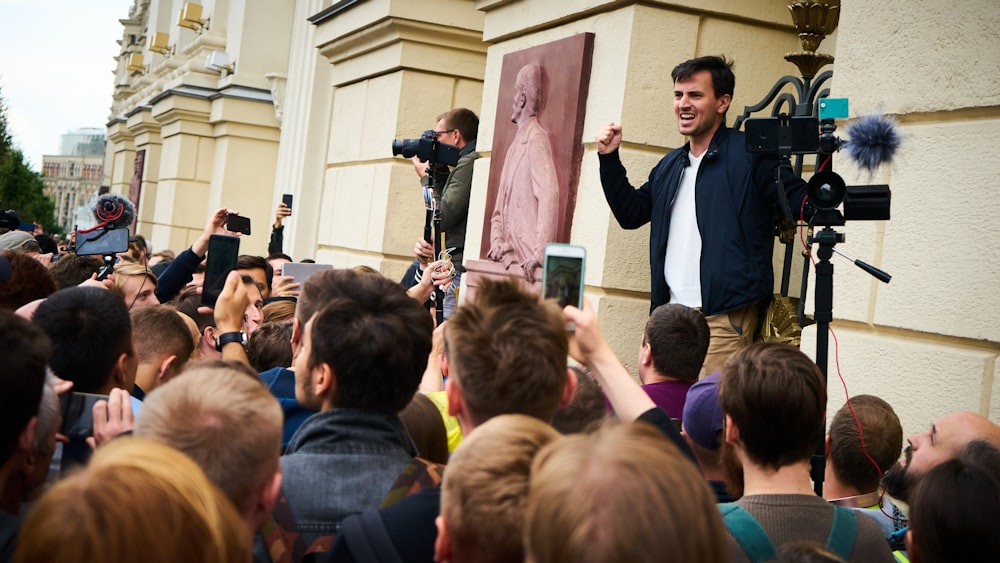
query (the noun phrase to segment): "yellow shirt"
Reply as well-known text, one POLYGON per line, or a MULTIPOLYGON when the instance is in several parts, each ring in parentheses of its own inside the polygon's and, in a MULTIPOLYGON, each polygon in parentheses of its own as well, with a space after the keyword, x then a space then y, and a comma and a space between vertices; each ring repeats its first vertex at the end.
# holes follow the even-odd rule
POLYGON ((453 453, 460 443, 462 439, 462 433, 457 418, 448 414, 448 398, 444 391, 427 392, 426 395, 435 405, 438 409, 444 422, 447 434, 448 449, 449 453, 453 453))

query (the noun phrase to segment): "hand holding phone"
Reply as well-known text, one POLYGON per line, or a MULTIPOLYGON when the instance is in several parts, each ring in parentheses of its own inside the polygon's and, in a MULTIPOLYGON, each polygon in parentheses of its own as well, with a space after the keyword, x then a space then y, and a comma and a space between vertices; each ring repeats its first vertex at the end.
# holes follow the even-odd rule
POLYGON ((581 310, 583 306, 583 294, 586 251, 582 246, 557 243, 549 243, 545 248, 543 270, 542 295, 543 299, 554 298, 558 300, 560 306, 573 305, 581 310))
POLYGON ((202 296, 202 304, 214 308, 219 295, 223 289, 228 272, 234 269, 239 253, 239 238, 234 236, 214 234, 210 236, 202 296))
POLYGON ((283 194, 282 198, 282 202, 288 209, 288 216, 290 216, 293 205, 293 194, 283 194))

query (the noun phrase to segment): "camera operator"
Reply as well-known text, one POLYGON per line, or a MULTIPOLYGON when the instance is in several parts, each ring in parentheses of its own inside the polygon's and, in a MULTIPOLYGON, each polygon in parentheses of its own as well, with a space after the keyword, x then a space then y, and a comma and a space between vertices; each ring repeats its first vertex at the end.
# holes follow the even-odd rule
MULTIPOLYGON (((455 286, 460 285, 462 273, 466 270, 462 266, 474 162, 480 155, 475 151, 479 120, 475 113, 466 108, 456 108, 438 116, 435 131, 439 142, 460 148, 458 163, 442 182, 436 175, 434 187, 441 206, 441 230, 446 234, 442 250, 453 249, 449 253, 456 272, 445 296, 444 317, 448 318, 456 306, 455 286)), ((404 285, 416 285, 412 281, 417 268, 424 270, 428 263, 443 258, 434 256, 434 246, 423 238, 415 243, 414 252, 417 259, 404 279, 404 285)), ((412 160, 422 185, 426 187, 429 182, 426 164, 414 156, 412 160)))

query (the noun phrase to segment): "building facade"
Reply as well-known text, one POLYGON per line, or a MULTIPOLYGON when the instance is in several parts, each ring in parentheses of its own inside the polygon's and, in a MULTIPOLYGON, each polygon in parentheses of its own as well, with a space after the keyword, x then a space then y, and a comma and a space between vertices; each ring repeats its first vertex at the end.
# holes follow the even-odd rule
MULTIPOLYGON (((780 76, 800 74, 783 56, 802 49, 789 17, 788 0, 561 0, 300 0, 294 3, 259 0, 205 0, 200 7, 207 26, 199 32, 175 24, 186 3, 175 0, 137 0, 126 20, 109 133, 105 176, 116 192, 139 191, 139 230, 158 247, 183 248, 197 236, 210 212, 224 204, 254 218, 254 234, 244 241, 248 251, 264 254, 272 211, 284 192, 295 195, 294 215, 286 221, 285 250, 297 259, 310 257, 336 266, 371 265, 391 277, 400 277, 423 230, 424 208, 411 163, 391 156, 390 140, 418 137, 443 110, 464 105, 481 114, 478 149, 466 242, 466 261, 485 258, 475 254, 489 221, 484 216, 496 117, 510 108, 509 93, 499 92, 503 56, 582 33, 595 34, 582 137, 583 155, 570 242, 587 247, 586 284, 606 334, 621 359, 633 370, 648 305, 648 228, 623 231, 610 214, 600 186, 594 133, 610 120, 624 125, 623 161, 637 183, 664 154, 683 143, 673 117, 670 71, 677 62, 699 55, 724 53, 737 62, 734 110, 760 101, 780 76), (223 50, 236 65, 220 73, 204 65, 211 52, 223 50), (148 49, 151 34, 168 36, 162 54, 148 49), (127 67, 129 53, 142 53, 143 59, 127 67)), ((887 286, 837 261, 833 325, 839 336, 839 364, 851 393, 874 393, 894 404, 908 433, 923 428, 942 413, 970 409, 1000 421, 1000 302, 989 298, 990 282, 1000 271, 1000 248, 991 242, 989 209, 979 195, 999 166, 982 156, 1000 128, 1000 39, 988 31, 1000 27, 1000 6, 990 0, 972 0, 937 11, 930 2, 826 0, 839 14, 839 28, 819 49, 836 57, 828 94, 849 99, 851 117, 882 111, 897 119, 905 141, 896 161, 870 177, 838 158, 834 164, 849 184, 889 183, 896 195, 891 220, 846 225, 844 251, 894 274, 887 286)), ((840 406, 842 394, 831 345, 831 413, 840 406)), ((815 330, 803 334, 802 350, 815 351, 815 330)))
POLYGON ((42 168, 42 178, 45 188, 45 193, 52 198, 55 204, 56 221, 68 232, 73 230, 78 221, 78 212, 85 207, 98 192, 102 184, 105 147, 105 130, 93 128, 82 128, 61 136, 60 155, 43 155, 42 168))

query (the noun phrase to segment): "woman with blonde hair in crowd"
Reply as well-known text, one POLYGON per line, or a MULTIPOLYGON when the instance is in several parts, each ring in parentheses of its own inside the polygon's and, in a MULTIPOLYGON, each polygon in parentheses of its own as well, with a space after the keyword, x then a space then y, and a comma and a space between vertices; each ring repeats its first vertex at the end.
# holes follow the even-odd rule
POLYGON ((99 448, 87 467, 58 483, 42 497, 22 528, 13 560, 18 563, 86 561, 109 563, 141 561, 145 563, 170 563, 188 561, 247 563, 250 559, 251 538, 232 504, 205 476, 200 468, 187 456, 167 446, 141 438, 123 437, 99 448))

